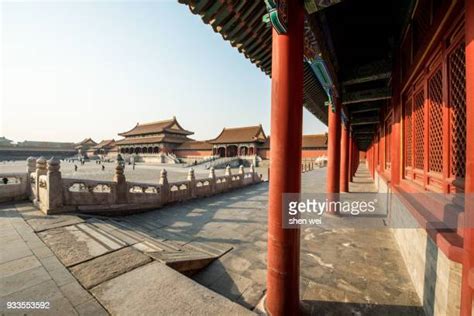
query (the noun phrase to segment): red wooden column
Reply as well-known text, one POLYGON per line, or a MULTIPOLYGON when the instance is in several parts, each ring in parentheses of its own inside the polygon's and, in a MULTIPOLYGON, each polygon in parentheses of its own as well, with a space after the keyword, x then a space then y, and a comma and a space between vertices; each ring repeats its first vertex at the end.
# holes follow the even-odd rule
POLYGON ((348 144, 349 148, 349 152, 348 173, 348 181, 351 182, 353 181, 352 168, 353 163, 354 159, 353 154, 354 149, 353 146, 353 136, 351 132, 349 135, 348 144))
POLYGON ((375 170, 376 160, 375 162, 377 152, 377 148, 375 146, 375 139, 374 142, 372 144, 372 179, 376 180, 375 179, 375 170))
POLYGON ((351 144, 351 151, 352 155, 351 160, 352 162, 350 168, 350 175, 351 179, 354 177, 357 164, 357 149, 355 144, 355 140, 353 137, 351 144))
POLYGON ((392 97, 393 111, 393 123, 391 128, 392 132, 390 145, 391 157, 391 185, 395 186, 400 184, 401 174, 402 170, 401 165, 401 160, 402 154, 401 150, 402 146, 401 132, 402 112, 402 105, 400 101, 400 79, 399 68, 401 68, 397 66, 392 77, 392 85, 393 93, 392 97))
POLYGON ((468 254, 463 267, 461 301, 461 315, 466 316, 471 314, 473 307, 473 290, 469 283, 469 278, 470 272, 474 267, 474 168, 474 1, 470 0, 465 0, 465 27, 466 81, 466 162, 465 191, 466 195, 465 216, 467 228, 464 232, 464 248, 468 254))
POLYGON ((348 192, 349 188, 349 183, 348 185, 349 177, 349 135, 348 126, 347 128, 343 122, 341 125, 341 149, 340 178, 340 192, 348 192))
POLYGON ((269 190, 268 229, 267 288, 265 306, 269 315, 291 315, 299 313, 299 273, 300 229, 283 229, 282 216, 282 194, 287 193, 300 193, 301 175, 302 110, 303 102, 303 49, 304 27, 304 10, 303 1, 287 1, 287 8, 288 24, 287 33, 280 35, 274 30, 272 36, 272 84, 271 119, 271 162, 269 190))
POLYGON ((327 171, 327 193, 339 193, 340 175, 340 129, 341 121, 340 116, 341 106, 339 98, 333 98, 334 105, 329 105, 328 110, 328 146, 327 150, 328 154, 327 171))

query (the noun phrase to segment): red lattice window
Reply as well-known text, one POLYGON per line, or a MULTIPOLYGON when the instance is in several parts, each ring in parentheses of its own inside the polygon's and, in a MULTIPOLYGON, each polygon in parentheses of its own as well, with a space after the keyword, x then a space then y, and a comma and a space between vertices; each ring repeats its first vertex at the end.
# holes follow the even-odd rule
POLYGON ((408 167, 412 167, 412 112, 412 102, 411 98, 404 102, 404 110, 405 118, 404 131, 405 143, 404 141, 405 147, 405 166, 408 167))
POLYGON ((415 168, 423 170, 424 166, 424 93, 422 89, 415 95, 414 100, 413 110, 414 114, 414 130, 415 142, 414 153, 414 166, 415 168))
POLYGON ((461 42, 451 53, 448 57, 449 85, 449 103, 451 114, 450 126, 451 132, 451 150, 452 154, 451 163, 451 174, 458 178, 465 178, 466 150, 466 77, 465 54, 465 47, 464 42, 461 42))
POLYGON ((442 92, 442 72, 440 67, 430 79, 428 83, 429 111, 429 150, 428 154, 429 162, 429 171, 441 173, 443 169, 443 115, 442 92))

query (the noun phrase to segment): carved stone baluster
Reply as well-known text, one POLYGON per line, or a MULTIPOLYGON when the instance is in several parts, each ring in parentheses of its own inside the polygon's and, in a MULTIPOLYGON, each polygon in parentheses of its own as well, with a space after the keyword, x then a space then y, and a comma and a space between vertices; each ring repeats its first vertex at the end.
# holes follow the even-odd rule
POLYGON ((231 169, 229 165, 228 164, 225 170, 226 182, 225 188, 230 189, 232 186, 232 173, 231 169))
POLYGON ((27 190, 30 201, 34 201, 34 197, 33 193, 36 192, 36 186, 37 184, 36 177, 34 174, 36 170, 36 158, 30 156, 27 160, 27 183, 28 187, 27 190), (33 179, 31 178, 34 177, 33 179))
POLYGON ((36 170, 36 158, 32 157, 28 157, 30 158, 27 158, 27 172, 30 176, 30 174, 35 172, 36 170))
POLYGON ((211 192, 211 194, 215 194, 216 192, 216 178, 214 166, 210 168, 209 177, 209 181, 211 192))
POLYGON ((46 184, 47 196, 47 201, 43 201, 46 203, 42 203, 44 210, 47 214, 55 213, 59 212, 63 205, 63 187, 62 178, 60 170, 60 161, 54 157, 47 161, 47 180, 46 184))
POLYGON ((250 172, 252 176, 252 182, 258 182, 259 177, 258 176, 255 170, 255 168, 254 164, 251 164, 250 168, 250 172))
POLYGON ((163 205, 169 201, 169 197, 170 191, 169 185, 167 177, 167 171, 164 169, 162 169, 160 174, 160 178, 159 183, 161 187, 160 191, 161 193, 161 201, 163 205))
POLYGON ((239 172, 238 170, 239 176, 239 182, 240 186, 243 186, 244 182, 245 174, 244 166, 242 165, 239 166, 239 172))
POLYGON ((193 168, 190 168, 188 172, 187 179, 188 183, 189 181, 188 192, 189 196, 193 198, 196 194, 196 184, 195 173, 193 168))
POLYGON ((126 178, 124 174, 124 168, 122 164, 118 162, 115 168, 115 173, 113 179, 113 180, 116 184, 116 199, 115 199, 117 204, 122 204, 127 203, 127 194, 128 196, 126 178))
POLYGON ((33 202, 38 207, 40 207, 41 200, 40 195, 40 176, 48 174, 47 173, 47 163, 46 159, 42 156, 36 161, 36 174, 35 178, 36 188, 35 186, 36 191, 35 194, 36 196, 33 202))

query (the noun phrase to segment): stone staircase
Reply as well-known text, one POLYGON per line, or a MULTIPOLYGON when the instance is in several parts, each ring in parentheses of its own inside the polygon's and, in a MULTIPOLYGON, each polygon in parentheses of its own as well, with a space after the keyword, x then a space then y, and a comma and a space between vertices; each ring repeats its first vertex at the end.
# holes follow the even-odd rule
POLYGON ((228 164, 232 167, 238 167, 240 164, 241 159, 238 157, 222 157, 208 163, 204 165, 206 169, 210 169, 212 167, 216 168, 214 169, 218 169, 225 168, 228 164))

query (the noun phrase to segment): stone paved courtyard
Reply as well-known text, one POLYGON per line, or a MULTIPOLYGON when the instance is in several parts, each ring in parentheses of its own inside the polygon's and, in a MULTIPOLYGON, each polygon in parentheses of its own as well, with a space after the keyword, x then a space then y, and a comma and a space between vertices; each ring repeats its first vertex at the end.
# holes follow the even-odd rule
MULTIPOLYGON (((2 245, 0 267, 2 313, 7 301, 51 301, 52 310, 58 314, 135 314, 141 311, 145 314, 165 313, 170 314, 214 314, 223 310, 231 314, 242 314, 256 306, 265 295, 266 253, 266 214, 268 184, 264 183, 218 196, 173 205, 155 211, 124 217, 77 216, 73 215, 45 216, 26 203, 2 206, 0 222, 2 245), (183 256, 195 256, 196 252, 213 253, 221 257, 191 276, 196 283, 162 264, 163 254, 179 253, 183 256), (174 304, 174 310, 168 304, 174 304)), ((303 228, 301 232, 301 300, 306 314, 321 315, 422 315, 420 304, 394 239, 388 229, 303 228)), ((303 192, 325 192, 325 168, 303 174, 303 192)), ((374 189, 366 179, 362 168, 351 187, 353 191, 369 191, 374 189)))

